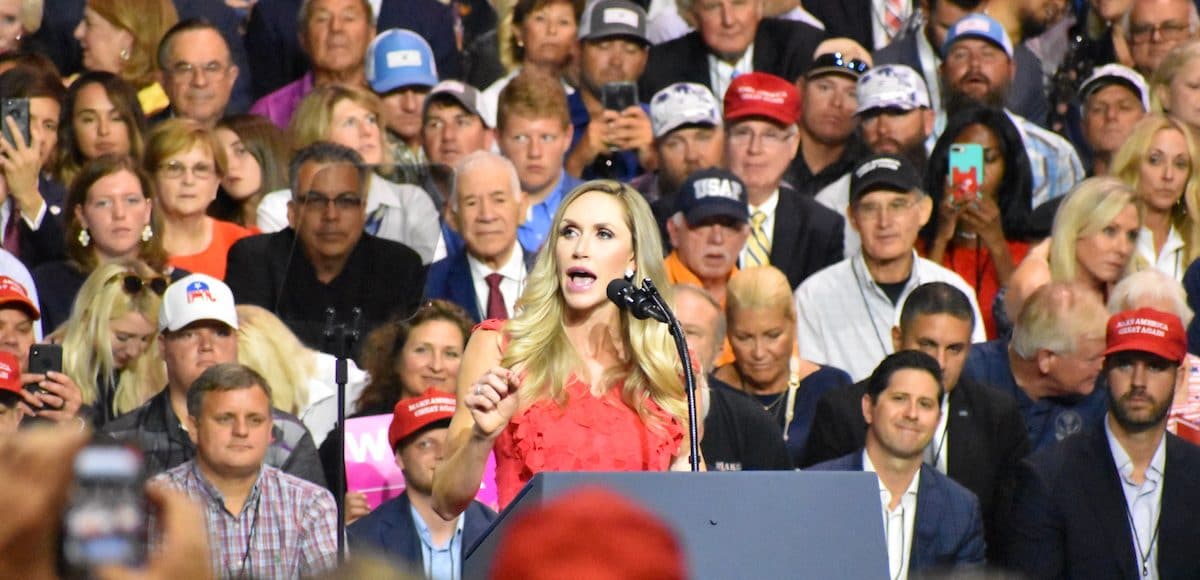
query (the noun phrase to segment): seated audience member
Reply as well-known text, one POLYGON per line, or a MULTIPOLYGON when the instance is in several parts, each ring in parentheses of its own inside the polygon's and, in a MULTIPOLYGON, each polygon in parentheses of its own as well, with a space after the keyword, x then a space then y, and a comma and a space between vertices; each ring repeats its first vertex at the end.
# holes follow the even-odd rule
POLYGON ((1155 268, 1181 281, 1185 270, 1200 254, 1200 150, 1195 141, 1195 131, 1179 120, 1155 113, 1146 116, 1134 129, 1113 159, 1112 174, 1134 189, 1143 224, 1137 236, 1135 268, 1155 268))
POLYGON ((52 173, 56 181, 69 189, 85 163, 103 155, 128 156, 140 161, 144 151, 144 136, 146 132, 146 123, 133 88, 118 76, 105 71, 95 71, 82 74, 70 85, 65 98, 58 133, 57 149, 52 173))
POLYGON ((519 516, 498 546, 492 569, 492 580, 518 580, 552 577, 567 569, 580 577, 650 578, 661 580, 682 580, 688 577, 685 553, 672 530, 656 515, 622 495, 597 487, 584 488, 567 493, 519 516))
POLYGON ((275 446, 271 387, 261 375, 235 362, 212 365, 197 377, 186 392, 188 436, 197 449, 195 457, 155 477, 153 481, 184 491, 203 506, 211 549, 210 562, 221 576, 277 578, 308 576, 334 567, 337 562, 337 507, 331 494, 322 487, 273 467, 268 457, 275 446))
POLYGON ((815 55, 813 62, 801 81, 797 81, 800 92, 799 146, 788 170, 787 180, 798 192, 811 197, 821 194, 827 187, 851 171, 864 154, 861 142, 855 133, 857 101, 856 86, 860 77, 870 69, 869 55, 864 55, 867 60, 861 60, 839 52, 824 52, 815 55))
POLYGON ((714 365, 725 341, 726 320, 722 307, 706 290, 691 284, 674 284, 677 315, 686 335, 688 344, 705 376, 707 387, 705 404, 697 403, 703 412, 704 423, 702 432, 701 449, 708 469, 718 471, 788 470, 794 467, 780 428, 770 415, 763 412, 762 406, 744 393, 719 380, 713 375, 714 365))
MULTIPOLYGON (((301 101, 316 88, 339 84, 356 87, 366 87, 366 50, 376 32, 376 16, 368 0, 308 0, 301 3, 298 17, 299 39, 304 53, 309 57, 310 69, 302 76, 262 97, 251 107, 250 112, 267 117, 282 129, 288 127, 301 101)), ((259 47, 268 51, 278 51, 279 47, 259 47)), ((250 44, 252 55, 256 49, 250 44)), ((290 38, 280 39, 287 43, 290 38)), ((254 75, 260 74, 256 68, 254 75)))
POLYGON ((1163 66, 1168 56, 1176 47, 1189 44, 1198 37, 1197 22, 1200 18, 1197 14, 1197 6, 1185 0, 1135 0, 1129 12, 1126 34, 1134 69, 1147 78, 1151 78, 1161 69, 1169 70, 1175 67, 1163 66))
POLYGON ((405 488, 402 494, 382 504, 347 529, 349 543, 355 552, 373 552, 395 556, 412 566, 423 571, 426 578, 452 578, 461 576, 464 553, 489 530, 489 525, 497 517, 494 511, 478 501, 472 501, 465 512, 447 522, 432 509, 432 488, 433 474, 443 459, 448 427, 456 405, 455 396, 432 389, 420 396, 401 400, 395 406, 388 432, 388 443, 404 476, 405 488))
POLYGON ((409 165, 420 165, 428 162, 422 147, 422 106, 431 89, 438 84, 438 71, 431 46, 418 34, 407 29, 391 29, 379 33, 367 48, 366 80, 371 90, 379 97, 382 104, 384 135, 394 162, 409 165))
POLYGON ((500 94, 497 117, 497 132, 500 152, 515 164, 528 209, 525 220, 518 229, 518 238, 526 251, 536 253, 550 234, 551 219, 565 195, 582 182, 563 169, 563 157, 572 140, 573 133, 565 95, 553 80, 529 71, 515 77, 500 94))
MULTIPOLYGON (((424 263, 429 263, 434 255, 439 233, 437 212, 429 196, 419 186, 390 182, 381 175, 392 173, 391 161, 380 124, 382 104, 374 94, 362 88, 338 85, 317 88, 301 102, 290 128, 291 146, 298 151, 316 142, 327 141, 355 150, 371 172, 367 181, 365 198, 367 218, 363 225, 366 233, 405 245, 418 253, 424 263)), ((277 190, 266 195, 257 210, 259 227, 266 232, 280 231, 287 223, 289 194, 288 190, 277 190)))
MULTIPOLYGON (((996 554, 998 527, 1010 497, 1018 464, 1029 452, 1029 442, 1022 416, 1014 398, 991 387, 961 376, 971 345, 971 335, 976 323, 967 295, 957 288, 943 282, 932 282, 916 288, 907 299, 891 335, 895 350, 919 350, 933 357, 941 368, 945 393, 941 401, 941 419, 925 452, 923 461, 974 493, 979 500, 990 554, 996 554)), ((833 389, 821 398, 817 405, 802 467, 836 458, 861 448, 865 443, 867 427, 862 414, 861 401, 867 389, 867 380, 833 389)))
MULTIPOLYGON (((422 185, 433 199, 436 206, 443 211, 451 189, 452 171, 461 157, 478 150, 493 150, 495 146, 494 110, 483 109, 485 105, 478 90, 459 81, 443 81, 435 86, 424 99, 421 112, 422 118, 421 138, 424 152, 428 159, 430 172, 422 185)), ((461 239, 454 235, 448 219, 443 222, 443 239, 448 246, 447 253, 452 253, 461 247, 461 239)), ((435 254, 435 261, 445 256, 435 254)))
POLYGON ((676 83, 661 90, 651 98, 649 109, 654 138, 654 145, 659 161, 658 170, 644 174, 632 181, 631 185, 644 195, 651 204, 660 222, 664 224, 674 206, 677 193, 687 176, 697 171, 724 165, 724 133, 720 103, 706 86, 693 83, 676 83))
POLYGON ((717 379, 749 395, 758 402, 780 429, 793 462, 797 465, 803 457, 818 400, 831 389, 851 383, 850 377, 842 370, 800 358, 796 337, 796 307, 791 298, 790 287, 782 273, 771 266, 749 268, 738 273, 729 282, 726 316, 729 339, 736 360, 714 372, 717 379))
MULTIPOLYGON (((980 0, 932 0, 927 3, 918 3, 914 8, 920 11, 922 17, 913 21, 916 26, 908 34, 904 34, 873 53, 875 65, 902 64, 920 72, 930 90, 932 109, 939 114, 945 110, 938 70, 943 62, 941 50, 949 28, 958 20, 972 12, 979 11, 983 6, 980 0)), ((1040 61, 1036 54, 1023 43, 1017 43, 1013 46, 1015 69, 1012 88, 1004 102, 1006 108, 1037 123, 1045 121, 1048 109, 1040 61)))
POLYGON ((230 47, 220 29, 206 20, 193 18, 178 22, 166 32, 157 48, 157 63, 163 82, 163 87, 170 102, 169 109, 165 109, 152 122, 172 117, 190 119, 212 129, 225 116, 240 69, 234 62, 230 47))
MULTIPOLYGON (((939 136, 946 120, 968 105, 974 104, 992 107, 1001 107, 1012 90, 1015 71, 1013 43, 1002 25, 986 14, 975 13, 958 20, 949 30, 941 50, 943 61, 940 80, 943 93, 943 108, 935 134, 939 136)), ((1086 175, 1078 155, 1068 140, 1005 108, 1006 112, 1019 131, 1031 165, 1033 180, 1032 206, 1036 207, 1052 199, 1064 195, 1086 175)))
POLYGON ((10 353, 16 358, 21 385, 37 384, 37 392, 22 388, 19 393, 26 408, 23 412, 32 417, 60 423, 85 421, 80 415, 82 397, 79 388, 68 374, 53 371, 43 374, 24 372, 28 369, 29 353, 35 341, 35 322, 41 317, 26 288, 5 274, 0 276, 0 352, 10 353))
POLYGON ((867 426, 864 447, 839 458, 815 465, 811 469, 821 471, 871 471, 878 475, 881 506, 884 518, 884 538, 888 554, 889 578, 904 578, 927 569, 966 567, 984 564, 986 547, 979 500, 967 489, 923 461, 943 413, 938 402, 943 400, 942 374, 936 360, 921 351, 903 350, 887 356, 867 380, 866 391, 860 400, 860 409, 867 426))
POLYGON ((0 351, 0 440, 17 432, 21 423, 24 414, 21 408, 22 398, 20 393, 23 388, 20 378, 20 364, 12 353, 5 351, 0 351))
MULTIPOLYGON (((146 473, 152 476, 171 469, 194 458, 198 452, 193 429, 185 428, 182 417, 194 416, 188 409, 189 388, 203 372, 214 365, 237 362, 237 316, 233 295, 223 282, 203 274, 191 274, 167 287, 158 319, 159 348, 166 366, 167 385, 143 405, 107 423, 102 430, 118 440, 138 446, 144 453, 146 473)), ((276 409, 271 411, 270 446, 266 458, 267 464, 304 479, 323 485, 324 481, 313 441, 303 424, 295 417, 276 409)))
MULTIPOLYGON (((952 271, 919 256, 914 249, 920 228, 929 220, 934 202, 920 188, 916 171, 904 157, 879 155, 866 158, 851 175, 849 214, 850 222, 862 239, 861 252, 811 276, 795 291, 794 296, 799 314, 798 339, 801 356, 816 363, 829 365, 847 371, 853 380, 862 380, 893 348, 888 336, 895 321, 895 313, 911 291, 922 284, 937 281, 949 283, 968 294, 976 320, 982 320, 970 286, 952 271)), ((986 340, 983 325, 976 325, 972 332, 972 343, 986 340)))
MULTIPOLYGON (((350 418, 390 414, 400 400, 418 397, 430 390, 448 392, 455 388, 466 342, 473 325, 461 308, 445 300, 433 299, 425 302, 410 318, 392 320, 378 327, 366 337, 361 356, 368 379, 360 394, 352 402, 348 396, 346 401, 354 406, 346 415, 350 418)), ((327 481, 333 481, 336 476, 336 462, 341 460, 342 436, 331 425, 319 450, 327 481)), ((350 491, 347 495, 347 513, 351 519, 367 514, 365 495, 350 491), (356 506, 361 507, 361 512, 356 512, 356 506)))
POLYGON ((645 106, 640 102, 629 104, 622 110, 613 110, 603 100, 605 86, 611 83, 636 83, 644 71, 650 43, 646 36, 646 14, 642 6, 628 0, 589 0, 584 10, 579 28, 579 89, 567 97, 573 131, 573 140, 564 165, 568 173, 587 179, 608 178, 627 182, 658 165, 651 122, 645 106))
POLYGON ((152 397, 165 379, 162 372, 163 361, 158 351, 157 323, 162 295, 170 282, 144 263, 136 262, 108 262, 99 266, 87 278, 74 302, 71 317, 63 325, 59 333, 63 347, 63 372, 77 378, 83 403, 89 406, 93 426, 99 428, 112 419, 136 408, 152 397))
POLYGON ((42 0, 30 0, 28 1, 6 2, 1 10, 6 20, 5 24, 4 37, 0 39, 0 55, 6 56, 21 53, 26 45, 33 45, 29 39, 39 30, 42 24, 44 6, 42 0))
POLYGON ((237 241, 253 233, 234 223, 215 219, 207 215, 207 208, 215 200, 220 182, 225 173, 226 161, 225 152, 213 131, 194 121, 183 119, 169 119, 156 126, 149 135, 143 165, 145 172, 153 176, 158 212, 162 217, 162 228, 152 234, 159 234, 170 265, 194 273, 204 273, 219 279, 225 278, 228 249, 237 241))
MULTIPOLYGON (((41 313, 42 309, 33 277, 28 269, 14 256, 6 250, 0 249, 0 271, 29 291, 27 295, 34 307, 41 313)), ((39 340, 43 337, 42 321, 38 320, 34 325, 35 337, 39 340)))
POLYGON ((1035 290, 1024 303, 1016 320, 1010 340, 999 339, 972 346, 961 378, 993 386, 1016 397, 1027 428, 1031 447, 1035 451, 1049 446, 1084 428, 1096 425, 1103 413, 1104 388, 1097 388, 1096 381, 1103 358, 1103 323, 1106 319, 1106 312, 1099 296, 1078 283, 1052 282, 1035 290))
POLYGON ((1002 551, 1004 563, 1032 578, 1088 579, 1109 577, 1192 578, 1200 576, 1200 563, 1193 550, 1200 537, 1192 518, 1193 508, 1200 500, 1200 450, 1164 430, 1174 393, 1185 387, 1188 373, 1182 365, 1186 354, 1186 339, 1182 323, 1175 315, 1147 308, 1116 313, 1108 322, 1103 371, 1109 388, 1103 422, 1029 457, 1022 467, 1002 551))
MULTIPOLYGON (((924 252, 927 258, 957 273, 972 285, 977 302, 986 307, 992 305, 1000 289, 1007 286, 1016 267, 1030 250, 1029 240, 1036 235, 1031 226, 1031 173, 1019 132, 1001 109, 971 106, 962 109, 950 118, 931 154, 925 183, 937 205, 930 225, 923 230, 924 252), (982 148, 982 175, 974 176, 971 183, 956 191, 951 184, 952 172, 950 161, 951 151, 956 145, 977 145, 982 148)), ((985 308, 982 322, 989 338, 998 336, 991 308, 985 308)))
POLYGON ((144 0, 136 3, 123 0, 87 0, 83 16, 74 31, 74 37, 82 48, 82 66, 85 71, 103 71, 116 74, 136 89, 141 110, 149 118, 168 108, 169 99, 159 80, 160 71, 156 68, 156 56, 161 39, 178 21, 178 14, 172 0, 144 0))
POLYGON ((46 177, 57 143, 57 130, 64 92, 60 79, 55 72, 18 67, 0 75, 0 100, 28 99, 28 139, 11 118, 0 119, 5 125, 4 137, 0 137, 0 224, 3 228, 2 246, 31 269, 42 263, 62 258, 63 252, 62 206, 65 193, 62 185, 46 177))
POLYGON ((132 260, 142 261, 157 273, 179 272, 167 265, 167 257, 162 244, 160 214, 153 211, 154 187, 152 180, 136 160, 126 156, 104 155, 83 165, 68 194, 65 215, 66 260, 45 263, 34 269, 32 273, 40 294, 44 328, 49 334, 70 317, 73 301, 86 279, 100 264, 132 260))
POLYGON ((497 28, 497 37, 500 63, 508 73, 484 88, 480 95, 483 106, 490 111, 499 111, 499 96, 511 81, 525 71, 532 71, 543 76, 547 83, 557 81, 567 95, 575 90, 570 79, 575 73, 572 67, 578 51, 577 36, 581 5, 573 0, 517 0, 497 28))
POLYGON ((740 75, 757 72, 778 76, 790 81, 801 77, 809 67, 816 49, 825 36, 824 32, 804 23, 774 18, 764 18, 764 2, 749 2, 735 5, 729 0, 691 1, 683 10, 688 12, 697 29, 681 37, 653 46, 640 84, 641 94, 652 95, 668 85, 678 82, 690 82, 708 86, 715 96, 724 96, 732 81, 740 75))
POLYGON ((505 157, 486 151, 478 151, 463 157, 456 168, 449 208, 455 222, 455 228, 466 244, 463 249, 430 266, 425 285, 424 297, 447 299, 462 307, 476 324, 485 319, 508 319, 513 313, 535 254, 523 250, 517 240, 517 229, 523 217, 524 199, 515 167, 505 157))
POLYGON ((334 347, 323 343, 327 309, 334 308, 337 321, 350 322, 355 309, 360 309, 363 333, 394 315, 406 316, 417 308, 426 273, 418 254, 402 244, 363 232, 367 214, 364 204, 371 171, 356 151, 340 145, 318 141, 298 151, 288 167, 292 198, 287 207, 290 227, 275 233, 246 238, 229 249, 227 281, 241 303, 258 305, 274 312, 308 347, 323 350, 334 347))
MULTIPOLYGON (((1107 308, 1110 314, 1141 308, 1151 308, 1178 316, 1184 327, 1189 330, 1194 319, 1194 311, 1188 306, 1188 296, 1182 285, 1168 275, 1156 269, 1150 269, 1137 272, 1126 277, 1114 287, 1108 301, 1107 308)), ((1167 432, 1178 434, 1180 421, 1186 421, 1200 428, 1200 381, 1196 380, 1198 374, 1193 369, 1200 368, 1200 357, 1189 353, 1184 361, 1188 376, 1185 386, 1177 390, 1168 415, 1167 432)))
POLYGON ((257 230, 257 208, 267 193, 287 188, 287 165, 290 155, 290 144, 287 134, 264 117, 247 114, 224 118, 217 123, 215 133, 225 152, 227 166, 215 199, 208 207, 208 214, 216 219, 232 222, 252 230, 257 230))
MULTIPOLYGON (((277 316, 261 307, 246 304, 237 306, 238 321, 238 358, 240 363, 260 374, 272 385, 271 399, 273 407, 300 418, 312 436, 315 445, 320 447, 326 436, 335 427, 337 416, 337 384, 335 378, 336 359, 331 355, 305 347, 277 316)), ((353 412, 353 405, 364 389, 367 377, 353 360, 348 360, 345 390, 345 411, 347 415, 353 412)))
POLYGON ((761 73, 748 73, 734 80, 724 98, 724 111, 726 127, 726 158, 730 170, 746 184, 749 210, 750 236, 740 254, 740 263, 746 267, 772 265, 787 275, 790 284, 794 289, 812 274, 842 260, 845 220, 807 195, 801 194, 784 181, 786 171, 799 146, 797 122, 800 103, 796 88, 783 79, 761 73))
MULTIPOLYGON (((933 131, 935 117, 930 105, 929 92, 919 73, 904 65, 884 65, 867 71, 861 75, 856 86, 856 115, 862 142, 867 154, 883 154, 906 157, 921 173, 926 165, 925 141, 933 131)), ((849 203, 850 171, 844 171, 839 178, 816 193, 815 200, 846 217, 849 203)), ((853 228, 846 227, 844 254, 851 255, 860 249, 860 240, 853 228)))
MULTIPOLYGON (((673 248, 664 261, 668 279, 673 283, 686 283, 704 288, 724 309, 727 283, 737 271, 737 255, 749 237, 746 189, 741 180, 729 171, 713 168, 698 171, 688 176, 675 199, 674 210, 667 223, 668 236, 673 248)), ((733 361, 727 348, 717 366, 733 361)))
POLYGON ((1108 64, 1094 69, 1092 75, 1080 85, 1079 94, 1083 136, 1091 162, 1089 175, 1109 175, 1113 157, 1121 146, 1126 143, 1135 126, 1150 110, 1150 91, 1142 75, 1120 64, 1108 64))

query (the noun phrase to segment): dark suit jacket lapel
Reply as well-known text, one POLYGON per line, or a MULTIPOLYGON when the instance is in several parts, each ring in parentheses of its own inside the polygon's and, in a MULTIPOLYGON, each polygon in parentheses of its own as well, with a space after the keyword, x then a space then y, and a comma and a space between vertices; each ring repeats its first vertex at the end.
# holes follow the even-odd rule
POLYGON ((1160 578, 1174 578, 1193 577, 1200 566, 1196 562, 1196 551, 1200 545, 1200 532, 1195 523, 1196 514, 1200 512, 1200 464, 1194 460, 1196 453, 1191 444, 1167 434, 1166 462, 1164 484, 1160 507, 1160 516, 1158 567, 1160 578))
POLYGON ((917 569, 935 564, 936 545, 940 524, 945 514, 942 507, 948 500, 940 482, 930 473, 934 469, 922 463, 917 500, 916 519, 914 523, 914 537, 910 553, 909 570, 917 569))
POLYGON ((412 517, 411 506, 406 494, 402 494, 392 506, 395 511, 394 517, 386 518, 382 522, 380 537, 385 538, 399 538, 404 541, 391 542, 388 549, 407 561, 411 562, 423 570, 423 552, 420 548, 420 542, 419 533, 412 517), (401 530, 397 532, 390 531, 397 528, 401 530))
MULTIPOLYGON (((706 86, 713 90, 708 63, 708 51, 697 31, 688 34, 687 50, 677 54, 683 64, 683 77, 686 82, 692 82, 706 86)), ((646 95, 642 97, 648 100, 654 95, 646 95)), ((716 97, 721 100, 722 95, 716 97)))
POLYGON ((943 444, 949 447, 943 452, 947 454, 947 475, 959 482, 965 481, 964 476, 969 476, 977 465, 976 460, 985 458, 975 457, 984 450, 974 447, 978 437, 975 421, 968 396, 961 388, 956 388, 949 396, 946 442, 943 444))
MULTIPOLYGON (((799 215, 799 206, 793 197, 799 193, 782 186, 779 191, 779 198, 775 213, 769 259, 771 263, 781 270, 786 271, 788 262, 792 259, 799 258, 799 256, 793 256, 805 216, 799 215)), ((756 46, 756 56, 758 50, 756 46)))
POLYGON ((478 307, 478 303, 467 257, 465 250, 459 257, 454 260, 447 274, 448 294, 452 301, 463 306, 477 323, 482 320, 478 307))
MULTIPOLYGON (((780 47, 776 46, 776 41, 764 25, 766 22, 766 18, 759 22, 754 41, 754 52, 752 60, 752 66, 755 71, 771 71, 775 70, 774 63, 780 56, 779 52, 780 47)), ((796 79, 784 79, 791 82, 796 79)))
POLYGON ((1101 426, 1091 432, 1083 435, 1091 439, 1091 444, 1083 448, 1087 457, 1079 457, 1082 469, 1075 475, 1087 490, 1087 497, 1092 498, 1091 504, 1101 534, 1106 538, 1114 560, 1118 565, 1124 578, 1134 577, 1136 567, 1133 542, 1126 510, 1126 503, 1119 476, 1108 443, 1106 434, 1101 426))

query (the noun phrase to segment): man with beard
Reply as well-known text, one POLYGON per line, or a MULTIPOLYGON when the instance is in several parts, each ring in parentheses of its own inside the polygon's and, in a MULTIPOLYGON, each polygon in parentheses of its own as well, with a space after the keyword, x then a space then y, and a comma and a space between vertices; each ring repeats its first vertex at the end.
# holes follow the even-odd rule
POLYGON ((1200 543, 1200 529, 1192 520, 1200 504, 1200 450, 1165 431, 1167 416, 1176 389, 1185 387, 1188 371, 1181 365, 1188 350, 1184 328, 1178 316, 1147 308, 1117 313, 1108 320, 1104 368, 1108 384, 1108 413, 1101 428, 1069 438, 1028 458, 1023 465, 1003 548, 1005 563, 1033 578, 1200 578, 1200 561, 1193 553, 1200 543))
MULTIPOLYGON (((861 139, 869 153, 894 155, 904 157, 922 174, 926 164, 924 142, 933 131, 935 116, 930 104, 929 93, 925 83, 916 71, 904 65, 884 65, 869 71, 860 78, 857 85, 857 116, 861 139)), ((816 200, 845 217, 849 202, 850 173, 846 174, 816 194, 816 200)), ((846 256, 855 253, 860 247, 859 234, 852 228, 846 228, 844 248, 846 256)))
MULTIPOLYGON (((926 143, 929 148, 945 127, 946 119, 971 103, 994 107, 1003 106, 1015 76, 1014 51, 1010 37, 999 22, 984 14, 972 14, 961 19, 950 28, 942 49, 943 61, 941 69, 943 97, 943 111, 938 116, 934 133, 926 143)), ((1033 207, 1066 194, 1085 174, 1081 161, 1070 142, 1005 108, 1021 134, 1033 173, 1033 207)))
POLYGON ((870 62, 838 52, 828 51, 816 55, 810 69, 797 84, 801 92, 800 147, 788 169, 786 180, 798 193, 814 196, 849 172, 863 155, 862 147, 854 135, 857 101, 856 86, 860 76, 869 70, 870 62))

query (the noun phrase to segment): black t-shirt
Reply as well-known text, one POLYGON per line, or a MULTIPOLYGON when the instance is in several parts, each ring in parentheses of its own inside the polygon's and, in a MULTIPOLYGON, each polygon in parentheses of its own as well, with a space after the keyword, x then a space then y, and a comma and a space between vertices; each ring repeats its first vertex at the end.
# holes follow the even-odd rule
POLYGON ((908 282, 909 278, 905 278, 904 280, 894 283, 882 283, 876 282, 880 288, 894 305, 896 305, 904 289, 908 282))
POLYGON ((704 423, 704 433, 701 443, 702 453, 710 471, 728 471, 789 470, 794 468, 780 429, 759 404, 749 396, 708 375, 711 399, 710 409, 704 423))

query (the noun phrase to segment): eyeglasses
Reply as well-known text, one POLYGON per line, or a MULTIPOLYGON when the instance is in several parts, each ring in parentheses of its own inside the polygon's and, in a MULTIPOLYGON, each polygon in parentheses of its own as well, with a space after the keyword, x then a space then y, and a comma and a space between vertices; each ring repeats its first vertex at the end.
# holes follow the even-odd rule
POLYGON ((109 282, 120 280, 124 291, 130 295, 135 295, 148 288, 156 294, 162 296, 170 282, 164 277, 156 277, 144 279, 132 273, 128 273, 123 275, 119 275, 109 280, 109 282))
POLYGON ((1160 41, 1174 41, 1183 39, 1191 30, 1190 24, 1181 22, 1168 21, 1157 25, 1145 23, 1133 25, 1130 29, 1130 37, 1133 42, 1142 43, 1153 39, 1157 31, 1160 41))
POLYGON ((191 79, 198 75, 202 75, 207 78, 212 76, 223 75, 230 67, 226 64, 215 61, 211 61, 202 65, 195 65, 191 63, 183 62, 177 63, 169 68, 168 72, 175 77, 191 79))
POLYGON ((795 132, 791 130, 768 128, 756 133, 753 127, 746 125, 740 125, 731 129, 729 133, 729 140, 734 143, 740 145, 746 145, 756 138, 761 140, 764 145, 775 147, 781 146, 794 136, 795 132))
POLYGON ((884 204, 871 202, 859 204, 853 209, 864 218, 872 220, 880 219, 884 215, 885 211, 889 214, 899 214, 904 212, 915 206, 918 200, 910 198, 896 198, 884 204))
MULTIPOLYGON (((171 161, 159 166, 159 170, 165 178, 174 180, 183 178, 189 169, 185 164, 179 161, 171 161)), ((197 179, 208 179, 215 176, 215 169, 212 164, 204 163, 198 163, 190 168, 192 176, 197 179)))
POLYGON ((295 201, 303 206, 304 210, 315 211, 323 211, 332 204, 338 211, 346 211, 355 210, 361 208, 364 202, 363 198, 349 194, 342 194, 334 198, 330 198, 319 194, 310 193, 308 194, 296 197, 295 201))
POLYGON ((811 78, 814 72, 818 74, 822 72, 831 72, 825 69, 839 69, 850 73, 856 77, 866 72, 870 69, 870 65, 865 61, 855 58, 849 58, 845 55, 839 52, 820 54, 815 58, 810 66, 810 72, 808 77, 811 78))

